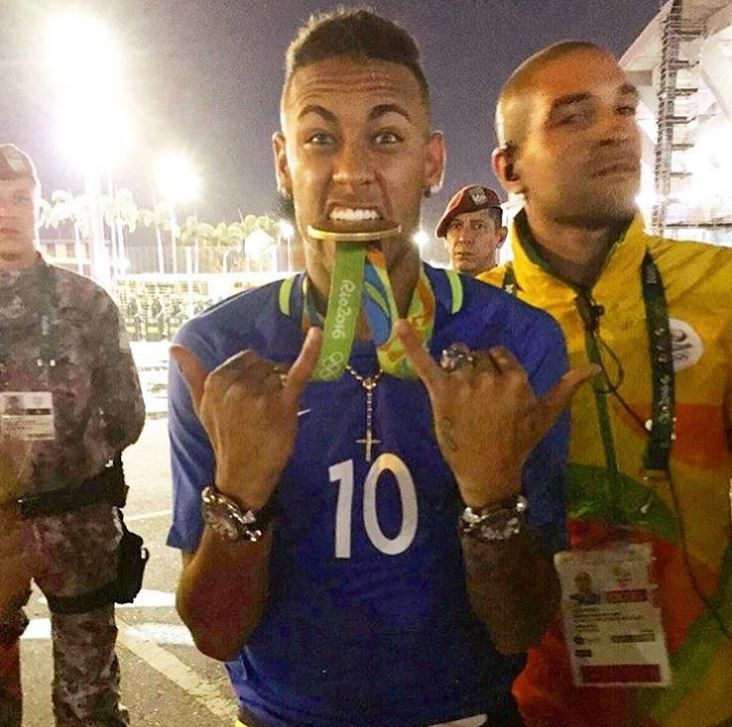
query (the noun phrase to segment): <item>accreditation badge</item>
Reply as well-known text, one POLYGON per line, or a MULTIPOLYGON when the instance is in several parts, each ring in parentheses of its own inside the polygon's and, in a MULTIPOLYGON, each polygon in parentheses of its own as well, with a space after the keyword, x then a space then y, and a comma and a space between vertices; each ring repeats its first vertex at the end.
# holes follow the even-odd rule
POLYGON ((658 687, 670 685, 671 673, 658 596, 658 588, 653 575, 653 558, 651 545, 619 543, 606 549, 560 552, 555 555, 555 565, 560 578, 562 593, 562 612, 566 643, 569 651, 574 680, 576 686, 609 687, 658 687))
POLYGON ((52 393, 48 391, 32 392, 6 392, 0 392, 0 423, 3 433, 14 438, 25 441, 54 440, 55 436, 53 401, 52 393))

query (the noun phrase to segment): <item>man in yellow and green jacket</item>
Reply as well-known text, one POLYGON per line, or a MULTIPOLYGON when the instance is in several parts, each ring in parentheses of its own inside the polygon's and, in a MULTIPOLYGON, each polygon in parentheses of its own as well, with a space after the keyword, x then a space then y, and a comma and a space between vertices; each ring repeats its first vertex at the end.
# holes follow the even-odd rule
POLYGON ((623 539, 652 545, 665 636, 670 655, 671 685, 666 687, 575 687, 562 627, 558 621, 530 654, 527 667, 513 687, 528 727, 720 727, 732 725, 732 536, 730 518, 730 481, 732 470, 732 250, 691 242, 678 242, 647 234, 634 202, 639 186, 640 140, 634 116, 638 95, 610 54, 587 43, 565 42, 539 52, 516 70, 502 90, 495 120, 499 146, 493 153, 494 172, 508 192, 524 195, 525 204, 510 228, 513 262, 479 276, 553 315, 565 333, 572 368, 589 361, 600 364, 603 373, 573 399, 567 506, 573 548, 592 549, 623 539))

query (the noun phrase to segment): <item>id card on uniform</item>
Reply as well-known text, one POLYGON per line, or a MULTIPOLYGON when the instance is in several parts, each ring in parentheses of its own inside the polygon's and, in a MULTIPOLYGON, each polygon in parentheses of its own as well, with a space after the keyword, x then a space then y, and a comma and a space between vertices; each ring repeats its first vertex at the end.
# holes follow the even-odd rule
POLYGON ((52 392, 44 392, 0 392, 0 413, 2 429, 9 436, 24 441, 55 440, 53 403, 52 392))
POLYGON ((561 552, 554 556, 562 590, 562 611, 566 643, 569 651, 575 685, 580 686, 607 687, 615 686, 657 687, 670 685, 671 673, 656 584, 652 572, 652 550, 649 544, 619 544, 605 549, 561 552))

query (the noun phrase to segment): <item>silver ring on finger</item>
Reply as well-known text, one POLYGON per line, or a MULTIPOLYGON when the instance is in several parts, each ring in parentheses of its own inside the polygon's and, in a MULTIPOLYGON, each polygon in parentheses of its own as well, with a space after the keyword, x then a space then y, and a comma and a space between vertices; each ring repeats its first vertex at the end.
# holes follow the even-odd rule
POLYGON ((279 383, 282 388, 284 388, 287 378, 287 371, 285 368, 278 365, 276 365, 271 369, 270 375, 278 376, 279 383))
POLYGON ((475 359, 467 345, 463 343, 450 344, 448 348, 443 350, 440 359, 440 367, 448 373, 452 373, 463 367, 468 366, 473 367, 475 363, 475 359))

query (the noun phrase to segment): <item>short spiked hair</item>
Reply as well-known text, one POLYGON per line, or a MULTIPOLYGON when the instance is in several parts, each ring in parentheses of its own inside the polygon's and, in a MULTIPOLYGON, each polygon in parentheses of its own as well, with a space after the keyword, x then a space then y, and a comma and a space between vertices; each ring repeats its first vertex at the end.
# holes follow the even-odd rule
POLYGON ((314 63, 337 56, 345 56, 360 60, 379 60, 399 64, 409 69, 417 81, 425 103, 429 106, 429 87, 421 63, 420 52, 416 42, 409 32, 398 24, 366 8, 342 8, 312 16, 306 25, 302 27, 288 49, 286 55, 286 74, 283 92, 283 101, 287 93, 293 76, 297 70, 314 63))

